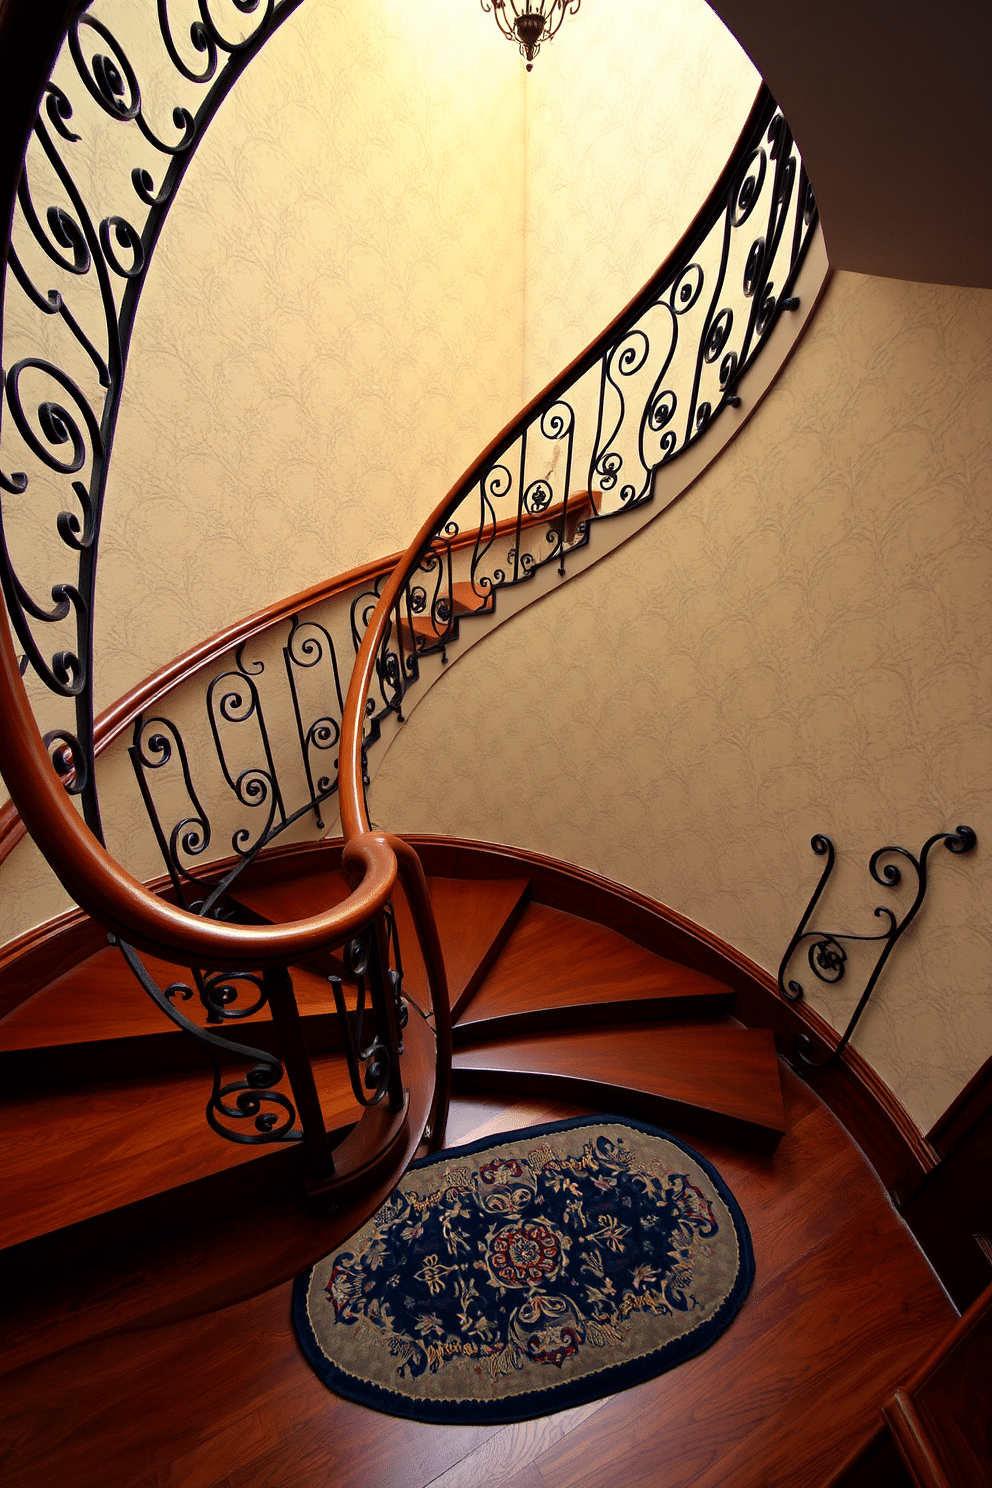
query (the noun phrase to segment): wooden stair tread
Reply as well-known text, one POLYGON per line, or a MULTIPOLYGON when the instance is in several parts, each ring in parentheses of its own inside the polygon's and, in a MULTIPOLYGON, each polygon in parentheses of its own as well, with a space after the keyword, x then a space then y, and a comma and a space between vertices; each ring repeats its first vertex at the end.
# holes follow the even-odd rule
MULTIPOLYGON (((486 881, 431 877, 429 888, 442 947, 453 1018, 474 996, 525 910, 530 885, 526 878, 486 881)), ((393 899, 404 969, 404 991, 425 1008, 428 995, 426 972, 405 894, 400 890, 393 899)))
POLYGON ((486 1025, 499 1019, 499 1035, 538 1030, 542 1023, 588 1022, 599 1009, 601 1022, 604 1018, 675 1017, 728 1013, 734 1003, 732 989, 705 974, 656 955, 613 930, 539 903, 530 903, 509 938, 497 962, 473 998, 455 1030, 456 1043, 488 1037, 486 1025))
MULTIPOLYGON (((451 587, 451 617, 455 620, 487 612, 493 610, 495 590, 480 596, 470 580, 454 582, 451 587)), ((428 612, 409 616, 404 614, 399 621, 399 629, 408 637, 422 637, 429 643, 438 642, 452 638, 452 627, 439 613, 435 615, 428 612)), ((439 601, 446 596, 441 595, 439 601)))
POLYGON ((766 1029, 746 1029, 728 1020, 665 1024, 616 1024, 609 1029, 589 1028, 488 1041, 454 1052, 453 1071, 456 1088, 465 1092, 493 1088, 560 1094, 565 1099, 604 1101, 603 1109, 636 1110, 659 1120, 756 1146, 757 1150, 772 1151, 786 1126, 774 1036, 766 1029))
MULTIPOLYGON (((205 1064, 202 1073, 162 1076, 150 1081, 125 1080, 47 1092, 29 1092, 4 1102, 4 1203, 0 1223, 0 1248, 9 1247, 61 1228, 70 1216, 74 1223, 281 1152, 287 1157, 300 1148, 298 1143, 249 1146, 224 1140, 209 1128, 204 1115, 213 1077, 205 1064)), ((314 1058, 313 1064, 327 1128, 334 1131, 352 1124, 362 1115, 350 1087, 346 1066, 340 1058, 314 1058)))
MULTIPOLYGON (((107 945, 37 992, 0 1021, 0 1053, 155 1036, 178 1037, 182 1031, 165 1016, 140 985, 118 949, 107 945)), ((292 974, 297 1001, 303 1016, 336 1013, 333 997, 326 979, 302 968, 294 968, 292 974)), ((163 989, 177 980, 191 986, 190 970, 144 954, 144 964, 163 989)), ((271 1020, 267 1007, 248 1020, 211 1025, 216 1031, 251 1044, 250 1028, 271 1020)), ((205 1026, 206 1016, 194 987, 194 998, 176 1005, 193 1021, 205 1026)), ((354 989, 346 986, 346 1001, 354 1005, 354 989)), ((240 1000, 253 1000, 249 983, 240 1000)))
MULTIPOLYGON (((433 877, 428 880, 435 917, 443 949, 452 1010, 462 1007, 485 975, 527 902, 528 879, 522 878, 488 881, 433 877)), ((285 880, 274 884, 237 890, 236 898, 254 912, 274 922, 314 914, 327 907, 327 895, 335 890, 335 880, 344 888, 343 876, 324 870, 318 874, 285 880)), ((404 991, 422 1006, 426 1006, 426 973, 404 893, 398 888, 394 900, 404 971, 404 991)))

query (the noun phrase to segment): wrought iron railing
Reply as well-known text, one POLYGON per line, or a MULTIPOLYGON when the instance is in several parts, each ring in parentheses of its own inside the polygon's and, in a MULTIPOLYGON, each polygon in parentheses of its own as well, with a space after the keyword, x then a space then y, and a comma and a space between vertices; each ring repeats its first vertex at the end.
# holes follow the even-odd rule
POLYGON ((0 449, 0 575, 13 635, 3 637, 1 689, 12 719, 0 742, 3 770, 27 826, 77 902, 108 924, 150 997, 217 1059, 207 1119, 235 1141, 305 1141, 318 1178, 333 1168, 287 969, 302 957, 346 944, 358 1007, 349 1010, 336 990, 356 1100, 402 1106, 400 953, 388 923, 388 899, 401 872, 431 971, 438 1036, 438 1090, 432 1130, 443 1132, 449 1038, 443 968, 422 872, 404 844, 371 831, 365 798, 367 754, 421 678, 426 657, 446 657, 464 617, 495 613, 501 592, 528 582, 551 563, 560 575, 602 522, 651 502, 656 472, 689 451, 744 394, 745 380, 780 315, 796 308, 795 283, 817 222, 814 198, 786 122, 768 93, 762 91, 734 157, 689 233, 626 312, 491 444, 424 526, 397 569, 349 595, 333 623, 309 612, 295 615, 281 649, 282 701, 274 724, 268 690, 281 661, 238 652, 205 684, 209 767, 237 818, 226 829, 234 864, 220 876, 202 869, 222 834, 197 774, 204 752, 163 708, 137 716, 129 755, 177 902, 149 894, 105 852, 97 782, 92 683, 96 562, 107 477, 135 313, 161 226, 198 141, 225 93, 298 0, 232 0, 236 30, 222 32, 203 2, 182 36, 159 0, 159 58, 174 104, 168 129, 151 119, 134 61, 93 7, 80 5, 39 103, 19 179, 5 285, 5 412, 0 449), (305 818, 323 830, 323 809, 338 791, 354 893, 341 907, 291 925, 246 924, 231 891, 250 861, 305 818), (118 179, 128 201, 96 205, 76 163, 98 125, 123 142, 129 168, 118 179), (279 1060, 225 1039, 219 1027, 265 1009, 279 1028, 292 1099, 279 1060), (191 966, 192 981, 157 987, 133 945, 191 966), (49 331, 31 350, 12 292, 49 331), (340 708, 344 653, 358 653, 345 709, 340 708), (238 1054, 250 1067, 243 1080, 226 1079, 221 1064, 238 1054), (37 729, 26 702, 25 675, 39 711, 37 729), (169 774, 179 795, 158 789, 169 774), (366 985, 374 1030, 365 1021, 366 985), (49 712, 52 699, 72 716, 49 712))
POLYGON ((873 851, 867 867, 873 882, 891 891, 901 888, 906 868, 912 873, 913 897, 898 910, 887 904, 877 905, 872 913, 881 926, 875 933, 857 933, 811 927, 810 923, 835 867, 835 848, 830 838, 819 833, 810 840, 813 853, 826 859, 822 874, 779 965, 778 978, 779 994, 788 1002, 800 1002, 806 993, 796 971, 789 971, 802 951, 810 971, 822 985, 835 985, 843 982, 850 968, 848 947, 865 952, 859 968, 862 990, 844 1031, 826 1055, 818 1058, 812 1054, 812 1041, 806 1033, 797 1036, 792 1065, 803 1074, 824 1069, 840 1060, 856 1029, 892 951, 921 908, 928 888, 928 859, 933 848, 940 842, 954 855, 968 854, 977 846, 977 835, 969 825, 959 825, 954 832, 938 832, 927 839, 918 856, 898 845, 889 845, 873 851))
POLYGON ((690 451, 728 408, 740 407, 747 375, 780 316, 799 307, 794 287, 818 221, 813 193, 787 123, 767 90, 762 88, 735 154, 689 232, 645 288, 597 341, 497 437, 423 527, 399 567, 370 588, 354 634, 360 653, 346 710, 341 768, 350 772, 341 818, 348 831, 368 825, 362 762, 390 714, 402 718, 405 697, 420 679, 422 662, 430 655, 445 657, 465 616, 498 608, 500 592, 530 581, 550 563, 564 576, 570 555, 590 543, 598 524, 651 501, 656 472, 690 451))
MULTIPOLYGON (((207 3, 191 5, 181 27, 166 0, 147 12, 152 28, 139 39, 140 61, 107 20, 107 7, 85 1, 73 11, 51 74, 41 86, 18 174, 4 281, 4 418, 0 448, 0 574, 12 635, 4 635, 4 691, 10 722, 3 770, 22 817, 75 899, 105 922, 142 985, 167 1016, 198 1041, 215 1063, 207 1120, 219 1134, 241 1143, 301 1142, 312 1192, 338 1197, 350 1175, 336 1169, 288 967, 299 959, 343 944, 352 991, 348 1006, 339 981, 333 987, 353 1094, 360 1108, 387 1107, 394 1117, 376 1126, 383 1150, 393 1144, 404 1123, 402 965, 388 898, 401 871, 425 950, 439 1036, 432 1128, 435 1144, 443 1135, 450 1043, 446 1054, 446 988, 428 897, 404 848, 366 837, 344 858, 358 887, 345 905, 289 927, 248 924, 226 890, 240 868, 303 813, 316 816, 337 785, 326 764, 340 732, 341 688, 331 636, 310 616, 294 617, 282 656, 306 783, 304 805, 291 805, 280 782, 254 666, 238 651, 233 666, 208 684, 208 723, 223 778, 238 805, 261 815, 261 831, 239 823, 232 836, 236 868, 222 877, 197 877, 188 867, 211 840, 210 823, 193 783, 186 744, 168 717, 138 717, 131 752, 143 798, 173 884, 176 905, 146 893, 106 854, 95 767, 93 638, 97 556, 108 473, 135 315, 160 230, 198 143, 229 88, 300 0, 232 0, 222 24, 207 3), (164 822, 149 780, 176 762, 189 798, 178 822, 164 822), (277 1029, 282 1057, 232 1040, 226 1031, 265 1010, 277 1029), (190 979, 159 987, 140 958, 136 945, 190 965, 190 979), (301 679, 328 658, 333 680, 327 702, 307 700, 301 679), (21 679, 27 677, 41 722, 35 732, 21 679), (171 99, 164 116, 148 103, 147 78, 156 97, 171 99), (243 1078, 231 1077, 231 1061, 249 1065, 243 1078), (234 741, 252 733, 247 753, 234 741), (79 799, 83 823, 67 798, 79 799)), ((368 1143, 355 1149, 354 1170, 371 1171, 368 1143)))

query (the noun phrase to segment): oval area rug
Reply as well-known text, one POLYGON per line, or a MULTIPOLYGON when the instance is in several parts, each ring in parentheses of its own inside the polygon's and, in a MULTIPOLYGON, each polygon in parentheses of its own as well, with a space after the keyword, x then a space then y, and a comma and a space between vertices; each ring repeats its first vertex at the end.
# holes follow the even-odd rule
POLYGON ((577 1405, 650 1379, 708 1348, 732 1321, 747 1294, 754 1272, 750 1234, 735 1198, 707 1160, 669 1134, 629 1118, 596 1115, 504 1133, 415 1162, 377 1214, 345 1244, 295 1281, 293 1321, 304 1354, 321 1379, 339 1395, 388 1413, 432 1423, 483 1424, 519 1421, 577 1405))

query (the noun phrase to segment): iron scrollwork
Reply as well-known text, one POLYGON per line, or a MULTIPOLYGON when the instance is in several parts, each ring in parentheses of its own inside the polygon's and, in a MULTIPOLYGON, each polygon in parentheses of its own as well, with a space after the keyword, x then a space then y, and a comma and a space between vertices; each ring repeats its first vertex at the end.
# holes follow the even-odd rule
POLYGON ((390 967, 390 951, 399 947, 391 908, 385 922, 374 922, 348 944, 345 950, 345 962, 356 988, 355 1012, 348 1014, 341 977, 329 977, 339 1021, 344 1031, 345 1052, 353 1094, 362 1108, 377 1105, 388 1097, 394 1109, 399 1109, 403 1099, 398 1060, 403 1048, 399 1030, 407 1021, 407 1010, 401 999, 403 970, 390 967))
MULTIPOLYGON (((499 591, 528 581, 551 561, 564 577, 568 554, 589 542, 595 524, 651 500, 655 472, 690 449, 726 409, 740 408, 746 376, 780 317, 799 306, 794 288, 817 224, 816 200, 788 125, 766 89, 739 155, 699 219, 695 235, 635 302, 609 335, 576 362, 501 440, 453 496, 436 531, 408 576, 376 660, 376 692, 369 698, 366 745, 375 743, 390 712, 402 720, 403 697, 419 677, 422 658, 435 653, 445 662, 462 613, 494 610, 499 591), (461 587, 473 597, 460 609, 448 601, 461 587)), ((352 611, 353 638, 357 650, 382 586, 357 598, 352 611)))
POLYGON ((804 997, 804 987, 797 979, 787 977, 789 966, 800 947, 804 947, 809 968, 819 981, 833 985, 843 981, 849 967, 846 943, 875 945, 878 951, 858 1002, 836 1047, 826 1056, 818 1060, 811 1055, 812 1041, 805 1033, 796 1038, 794 1064, 797 1069, 822 1069, 839 1060, 850 1040, 895 945, 919 911, 927 891, 929 854, 937 843, 943 842, 947 850, 958 855, 969 853, 978 844, 974 829, 961 824, 954 832, 934 833, 924 844, 918 857, 903 847, 891 845, 875 850, 868 863, 871 879, 884 888, 895 889, 902 883, 904 870, 893 858, 909 865, 915 877, 916 891, 911 903, 900 917, 888 904, 877 905, 873 915, 884 924, 876 934, 859 934, 810 928, 810 921, 835 866, 835 851, 831 838, 818 833, 810 840, 813 852, 826 860, 820 879, 781 961, 778 976, 779 992, 786 1001, 797 1002, 804 997))
POLYGON ((344 705, 334 642, 326 628, 310 618, 301 620, 297 614, 293 618, 290 634, 283 652, 302 758, 317 828, 325 829, 320 807, 337 789, 337 758, 315 774, 314 767, 320 756, 336 749, 339 743, 344 705), (334 689, 328 689, 334 707, 333 712, 319 711, 317 716, 307 723, 307 712, 301 698, 297 672, 314 673, 328 669, 334 689))
MULTIPOLYGON (((192 1021, 176 1004, 193 998, 193 987, 179 981, 161 989, 133 947, 110 936, 111 945, 117 943, 129 967, 145 991, 170 1020, 191 1036, 205 1051, 213 1063, 213 1085, 206 1109, 206 1121, 217 1134, 236 1143, 252 1145, 303 1141, 305 1132, 296 1125, 296 1110, 289 1097, 275 1088, 284 1078, 283 1062, 268 1052, 234 1042, 192 1021), (224 1079, 222 1058, 250 1063, 244 1079, 224 1079)), ((266 1001, 262 979, 250 978, 260 995, 254 1006, 237 1013, 228 1006, 234 994, 230 976, 206 979, 211 985, 207 997, 222 1017, 249 1016, 259 1010, 266 1001)))
POLYGON ((169 131, 154 128, 136 68, 122 40, 83 3, 73 16, 34 122, 18 186, 5 289, 4 343, 14 340, 14 317, 34 319, 32 335, 44 354, 16 356, 3 376, 2 396, 8 417, 0 462, 0 580, 12 627, 27 667, 47 691, 72 705, 73 717, 45 736, 65 788, 80 796, 84 817, 93 834, 103 839, 93 759, 93 637, 96 564, 108 470, 137 308, 159 234, 196 147, 232 84, 300 0, 234 0, 239 35, 226 34, 206 3, 199 5, 183 39, 174 29, 168 0, 157 5, 157 30, 174 98, 169 131), (16 560, 15 514, 51 491, 56 498, 48 600, 42 600, 16 560), (115 145, 133 159, 126 199, 107 211, 92 198, 83 156, 115 153, 115 145), (162 162, 157 183, 148 167, 149 151, 162 162))

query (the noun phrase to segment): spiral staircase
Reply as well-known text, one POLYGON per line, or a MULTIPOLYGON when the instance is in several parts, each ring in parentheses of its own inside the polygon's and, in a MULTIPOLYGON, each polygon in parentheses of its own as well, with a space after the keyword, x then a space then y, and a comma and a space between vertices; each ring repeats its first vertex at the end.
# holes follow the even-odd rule
MULTIPOLYGON (((676 437, 666 358, 627 407, 621 380, 642 371, 650 315, 663 308, 673 323, 703 300, 689 238, 622 316, 492 444, 350 613, 357 658, 339 726, 340 779, 315 783, 297 818, 338 793, 343 839, 285 844, 274 829, 239 859, 189 873, 176 846, 199 841, 186 818, 168 833, 149 808, 170 873, 151 885, 132 877, 103 849, 92 769, 101 744, 89 698, 77 707, 75 729, 39 735, 20 684, 25 662, 6 630, 0 638, 0 685, 7 710, 0 755, 22 821, 80 907, 9 947, 0 975, 5 1198, 0 1237, 6 1301, 2 1361, 10 1423, 5 1480, 11 1483, 365 1484, 596 1484, 621 1474, 632 1483, 712 1485, 945 1483, 905 1447, 941 1369, 954 1310, 875 1176, 895 1173, 915 1141, 850 1052, 822 1087, 875 1164, 779 1056, 800 1031, 829 1053, 832 1035, 812 1014, 782 1005, 768 976, 732 948, 662 906, 576 867, 505 847, 424 836, 403 841, 372 828, 366 800, 368 753, 476 627, 513 613, 515 585, 540 594, 586 562, 609 520, 624 536, 684 453, 688 481, 715 424, 736 414, 755 350, 802 298, 794 292, 817 210, 785 120, 768 97, 757 105, 743 156, 730 164, 697 226, 726 237, 713 300, 702 324, 683 433, 676 437), (285 1317, 290 1278, 356 1230, 419 1151, 578 1110, 625 1111, 683 1133, 722 1167, 753 1224, 759 1272, 753 1299, 724 1343, 676 1375, 526 1430, 445 1432, 382 1420, 326 1397, 296 1355, 285 1317), (572 390, 587 376, 601 388, 586 482, 535 475, 543 452, 580 449, 572 390), (768 236, 746 241, 734 270, 746 302, 731 344, 732 313, 718 310, 732 229, 746 221, 767 187, 768 236), (879 1403, 908 1382, 901 1399, 880 1436, 879 1403), (638 437, 625 446, 620 427, 629 413, 638 437), (239 1081, 233 1070, 246 1052, 255 1066, 239 1081), (81 817, 63 786, 84 795, 81 817), (615 433, 599 439, 619 403, 615 433)), ((50 668, 25 619, 51 621, 8 574, 15 636, 65 699, 91 660, 60 652, 50 668)), ((138 704, 129 713, 139 776, 169 757, 163 729, 148 739, 138 704)), ((174 162, 159 197, 139 178, 149 253, 184 164, 174 162)), ((64 545, 83 552, 80 609, 93 600, 85 518, 59 518, 64 545)), ((51 445, 83 439, 66 409, 45 404, 40 426, 51 445)), ((107 111, 121 115, 126 79, 105 64, 92 75, 107 111)), ((25 7, 7 6, 1 20, 28 55, 32 43, 25 7)), ((306 767, 327 720, 297 717, 306 767)), ((84 259, 64 210, 51 232, 84 259)), ((69 117, 52 94, 47 119, 64 141, 69 117)), ((136 251, 139 235, 115 218, 118 245, 136 251)), ((3 489, 16 498, 29 482, 13 475, 3 489)), ((137 303, 125 297, 117 335, 137 303)), ((101 251, 116 264, 108 227, 101 251)))

